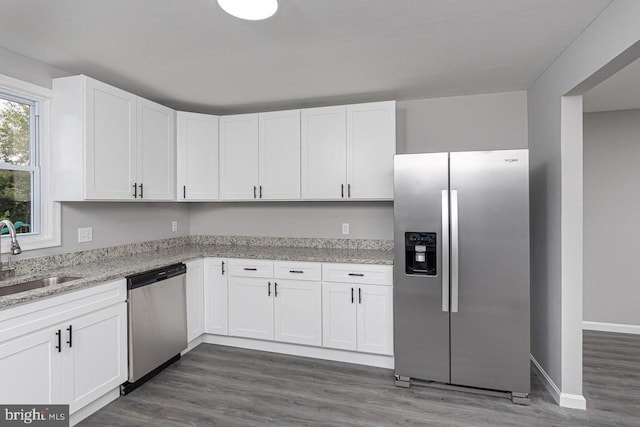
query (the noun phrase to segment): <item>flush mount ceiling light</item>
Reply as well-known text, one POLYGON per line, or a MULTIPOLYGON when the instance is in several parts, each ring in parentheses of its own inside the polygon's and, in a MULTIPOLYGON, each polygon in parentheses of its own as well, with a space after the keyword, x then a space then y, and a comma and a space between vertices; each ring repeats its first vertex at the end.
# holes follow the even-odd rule
POLYGON ((278 0, 217 0, 221 8, 226 12, 235 17, 246 20, 261 20, 266 19, 274 15, 278 8, 278 0))

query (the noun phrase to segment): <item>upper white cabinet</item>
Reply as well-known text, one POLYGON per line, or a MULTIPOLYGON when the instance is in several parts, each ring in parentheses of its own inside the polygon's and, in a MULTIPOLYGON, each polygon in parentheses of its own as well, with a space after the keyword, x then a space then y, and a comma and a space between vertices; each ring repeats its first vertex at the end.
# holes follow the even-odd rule
POLYGON ((269 200, 294 200, 300 198, 300 110, 259 113, 259 198, 269 200))
POLYGON ((301 116, 302 198, 316 200, 339 200, 344 198, 346 189, 346 107, 342 106, 307 109, 302 110, 301 116))
POLYGON ((258 113, 220 117, 220 199, 235 200, 242 200, 255 199, 258 194, 258 182, 259 152, 258 113))
POLYGON ((56 178, 53 183, 55 200, 71 201, 90 200, 174 200, 175 193, 175 111, 85 76, 84 75, 53 79, 52 128, 52 163, 56 178))
POLYGON ((300 112, 296 110, 265 113, 228 116, 220 117, 220 198, 224 200, 294 200, 300 198, 300 112))
POLYGON ((395 101, 382 102, 333 107, 316 108, 303 110, 301 118, 302 146, 302 198, 310 200, 333 200, 358 199, 362 200, 393 199, 393 156, 396 150, 395 129, 395 101))
POLYGON ((193 113, 177 112, 178 176, 178 200, 208 201, 218 199, 218 171, 219 155, 218 116, 193 113))

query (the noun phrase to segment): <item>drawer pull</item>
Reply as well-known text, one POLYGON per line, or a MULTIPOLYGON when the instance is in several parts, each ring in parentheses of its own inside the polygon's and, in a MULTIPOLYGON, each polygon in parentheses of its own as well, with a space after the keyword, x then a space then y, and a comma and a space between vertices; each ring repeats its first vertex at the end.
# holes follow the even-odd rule
POLYGON ((289 273, 293 273, 302 274, 305 272, 301 270, 289 270, 289 273))
POLYGON ((249 268, 245 267, 244 270, 247 271, 257 271, 257 268, 249 268))
POLYGON ((268 282, 268 296, 271 296, 271 284, 272 283, 268 282))
POLYGON ((57 339, 57 345, 54 347, 59 351, 57 352, 61 352, 62 345, 61 344, 61 331, 59 328, 56 333, 57 339))
POLYGON ((349 276, 364 277, 364 274, 360 273, 348 273, 349 276))

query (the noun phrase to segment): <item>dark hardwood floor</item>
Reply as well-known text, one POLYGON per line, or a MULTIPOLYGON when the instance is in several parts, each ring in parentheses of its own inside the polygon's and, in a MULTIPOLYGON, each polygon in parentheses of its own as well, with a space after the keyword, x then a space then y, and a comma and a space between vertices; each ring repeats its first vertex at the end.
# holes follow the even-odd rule
POLYGON ((395 388, 390 370, 203 344, 136 391, 113 402, 84 421, 82 426, 316 426, 413 426, 418 425, 441 426, 640 426, 640 336, 594 332, 584 332, 584 391, 588 407, 587 411, 573 410, 558 407, 545 389, 541 378, 532 372, 532 392, 529 406, 514 405, 507 399, 415 386, 409 389, 395 388))

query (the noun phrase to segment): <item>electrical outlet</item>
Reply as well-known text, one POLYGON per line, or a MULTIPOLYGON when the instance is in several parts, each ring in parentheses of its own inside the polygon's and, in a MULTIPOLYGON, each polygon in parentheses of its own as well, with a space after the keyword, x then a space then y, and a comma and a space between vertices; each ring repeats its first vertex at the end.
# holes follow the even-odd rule
POLYGON ((92 228, 90 227, 85 227, 83 228, 78 228, 78 241, 79 243, 84 242, 88 242, 92 241, 92 228))
POLYGON ((344 235, 348 235, 350 231, 350 224, 348 223, 343 223, 342 226, 342 234, 344 235))
POLYGON ((172 232, 177 232, 178 228, 178 222, 174 220, 171 224, 171 228, 172 232))

